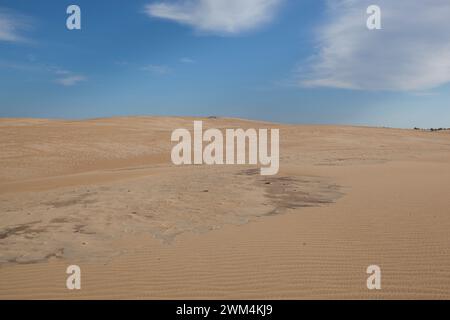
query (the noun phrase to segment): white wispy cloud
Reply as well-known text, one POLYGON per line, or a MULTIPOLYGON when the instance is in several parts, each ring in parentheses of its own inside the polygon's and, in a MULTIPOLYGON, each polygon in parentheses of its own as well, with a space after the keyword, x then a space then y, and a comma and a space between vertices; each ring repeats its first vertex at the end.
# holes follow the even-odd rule
POLYGON ((54 74, 59 75, 67 75, 71 74, 71 72, 67 70, 56 67, 51 67, 50 69, 54 74))
POLYGON ((279 6, 283 0, 176 0, 169 3, 165 2, 158 2, 147 5, 145 9, 147 14, 151 16, 174 21, 183 24, 189 25, 199 31, 211 33, 226 34, 236 34, 258 28, 272 20, 279 6))
POLYGON ((328 18, 317 32, 317 54, 301 65, 297 72, 299 83, 303 86, 374 90, 411 91, 427 90, 450 82, 450 0, 377 0, 376 4, 381 7, 382 19, 382 30, 368 30, 366 26, 366 10, 369 5, 374 4, 374 0, 328 0, 328 18))
POLYGON ((15 42, 23 42, 27 40, 22 34, 22 32, 30 27, 28 18, 24 16, 11 11, 0 7, 0 41, 15 42))
POLYGON ((69 75, 64 77, 56 79, 56 83, 57 83, 64 86, 73 86, 79 83, 80 82, 85 81, 88 79, 84 76, 82 75, 69 75))
POLYGON ((187 64, 191 64, 195 63, 195 60, 192 59, 187 57, 184 57, 180 59, 180 62, 183 63, 187 64))
POLYGON ((149 64, 151 65, 147 65, 141 68, 142 71, 146 71, 157 75, 166 75, 171 73, 172 71, 168 66, 162 65, 155 65, 149 64))
POLYGON ((81 74, 70 71, 62 68, 58 66, 44 63, 39 63, 34 57, 32 62, 19 62, 4 60, 0 59, 0 69, 8 69, 15 70, 19 72, 24 72, 30 74, 30 73, 47 77, 51 76, 53 82, 65 86, 73 86, 83 81, 87 81, 89 79, 87 77, 81 74))

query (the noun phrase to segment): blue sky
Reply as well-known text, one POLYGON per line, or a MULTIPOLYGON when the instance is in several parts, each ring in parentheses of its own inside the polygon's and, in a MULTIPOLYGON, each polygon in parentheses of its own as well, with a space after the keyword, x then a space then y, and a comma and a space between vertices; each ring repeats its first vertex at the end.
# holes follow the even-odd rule
POLYGON ((0 0, 0 117, 86 118, 125 115, 185 115, 202 116, 213 115, 250 118, 292 123, 352 124, 403 127, 450 127, 450 3, 446 0, 400 0, 396 1, 382 0, 168 0, 164 1, 138 0, 123 1, 89 0, 58 1, 0 0), (66 9, 72 3, 81 7, 82 29, 69 31, 66 27, 66 9), (378 4, 382 10, 382 29, 370 31, 366 26, 368 4, 378 4))

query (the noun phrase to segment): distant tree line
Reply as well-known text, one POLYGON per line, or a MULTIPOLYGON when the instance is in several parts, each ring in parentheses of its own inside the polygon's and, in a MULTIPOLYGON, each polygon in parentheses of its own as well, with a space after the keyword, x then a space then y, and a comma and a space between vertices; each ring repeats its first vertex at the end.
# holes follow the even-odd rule
POLYGON ((433 132, 438 131, 450 130, 450 128, 434 128, 424 129, 416 127, 415 126, 414 130, 429 131, 433 132))

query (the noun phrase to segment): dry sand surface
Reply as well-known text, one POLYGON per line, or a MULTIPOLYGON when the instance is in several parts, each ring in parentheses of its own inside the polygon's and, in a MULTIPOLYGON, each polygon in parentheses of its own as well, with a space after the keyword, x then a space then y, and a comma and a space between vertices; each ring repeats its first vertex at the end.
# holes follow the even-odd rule
POLYGON ((193 127, 193 118, 130 117, 79 121, 20 119, 0 119, 0 299, 19 298, 33 299, 124 298, 226 299, 371 298, 450 299, 450 133, 378 128, 324 126, 290 126, 232 119, 204 119, 204 127, 227 128, 280 128, 280 173, 275 176, 261 176, 254 166, 173 166, 170 159, 172 129, 193 127), (66 290, 66 267, 72 264, 80 265, 82 272, 82 289, 77 291, 66 290), (382 272, 382 290, 369 291, 366 286, 366 268, 372 264, 380 265, 382 272))

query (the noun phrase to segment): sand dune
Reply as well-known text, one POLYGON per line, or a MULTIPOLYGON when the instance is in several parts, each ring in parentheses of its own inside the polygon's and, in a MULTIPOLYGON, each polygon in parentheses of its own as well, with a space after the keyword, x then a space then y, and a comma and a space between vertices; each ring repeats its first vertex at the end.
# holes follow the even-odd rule
POLYGON ((173 166, 170 160, 170 133, 176 128, 192 128, 192 118, 131 117, 77 121, 18 119, 0 119, 0 298, 145 298, 191 298, 263 298, 268 299, 333 298, 450 298, 450 133, 378 128, 326 126, 290 126, 235 119, 204 119, 204 127, 225 128, 280 128, 280 174, 268 177, 259 176, 254 166, 173 166), (66 266, 76 264, 82 268, 82 291, 66 290, 66 266), (369 291, 366 286, 366 268, 373 263, 382 268, 382 290, 369 291))

